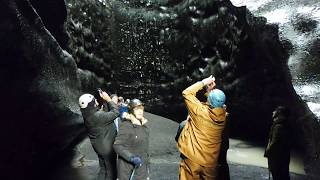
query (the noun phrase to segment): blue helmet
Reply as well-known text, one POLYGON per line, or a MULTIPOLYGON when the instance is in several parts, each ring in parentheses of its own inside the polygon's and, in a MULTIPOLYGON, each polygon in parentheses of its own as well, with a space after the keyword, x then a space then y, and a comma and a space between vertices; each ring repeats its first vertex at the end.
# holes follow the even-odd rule
POLYGON ((211 91, 208 96, 208 101, 210 105, 214 108, 219 107, 223 107, 223 106, 225 102, 226 97, 223 91, 222 91, 218 89, 215 89, 211 91))

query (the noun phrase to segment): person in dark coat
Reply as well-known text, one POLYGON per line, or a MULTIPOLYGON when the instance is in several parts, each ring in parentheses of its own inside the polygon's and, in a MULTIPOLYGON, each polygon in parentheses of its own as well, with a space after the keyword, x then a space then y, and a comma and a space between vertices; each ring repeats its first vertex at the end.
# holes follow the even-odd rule
POLYGON ((116 138, 113 146, 115 150, 119 157, 117 165, 118 177, 119 180, 127 180, 132 178, 136 180, 144 180, 149 179, 149 159, 148 155, 149 137, 149 128, 147 125, 148 120, 143 117, 144 107, 141 101, 137 99, 132 99, 129 104, 129 113, 124 113, 124 118, 120 126, 118 134, 116 138))
POLYGON ((94 96, 90 94, 83 94, 79 99, 79 103, 84 120, 84 123, 87 130, 90 141, 94 150, 97 154, 99 161, 100 169, 96 180, 112 180, 116 179, 116 154, 112 148, 113 144, 116 134, 116 130, 114 127, 114 119, 119 116, 118 106, 114 103, 106 92, 100 90, 99 94, 107 103, 109 111, 107 112, 100 108, 98 103, 94 96))
POLYGON ((290 150, 291 146, 290 139, 290 128, 288 123, 289 113, 288 109, 283 106, 278 106, 273 113, 273 124, 272 124, 269 136, 269 140, 264 156, 268 158, 268 167, 271 172, 273 180, 290 180, 289 170, 290 156, 290 150))

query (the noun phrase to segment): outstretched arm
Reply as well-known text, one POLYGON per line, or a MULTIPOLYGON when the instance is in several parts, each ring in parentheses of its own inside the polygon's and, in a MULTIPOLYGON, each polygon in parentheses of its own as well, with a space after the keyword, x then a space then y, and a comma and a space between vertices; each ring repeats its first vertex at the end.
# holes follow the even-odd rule
POLYGON ((119 115, 119 109, 117 105, 112 101, 110 97, 107 93, 103 91, 99 91, 100 96, 107 102, 110 109, 111 110, 107 112, 103 111, 99 111, 99 116, 103 116, 101 118, 104 124, 108 124, 112 123, 114 119, 116 119, 119 115))
POLYGON ((188 109, 189 113, 193 114, 197 114, 197 109, 202 106, 202 104, 196 97, 196 93, 205 86, 211 85, 210 86, 210 88, 214 88, 215 84, 215 79, 212 75, 207 78, 204 79, 200 82, 198 82, 190 86, 183 91, 182 94, 184 98, 186 105, 188 109))

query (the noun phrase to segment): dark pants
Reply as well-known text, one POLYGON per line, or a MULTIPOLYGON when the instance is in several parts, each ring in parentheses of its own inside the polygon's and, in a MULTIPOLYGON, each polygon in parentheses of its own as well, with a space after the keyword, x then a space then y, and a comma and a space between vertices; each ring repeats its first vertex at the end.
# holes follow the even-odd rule
POLYGON ((115 180, 116 178, 116 154, 112 146, 116 135, 116 130, 112 129, 108 135, 103 138, 95 139, 90 139, 93 148, 97 154, 99 161, 100 171, 99 169, 97 180, 115 180))
POLYGON ((109 155, 111 156, 105 157, 98 155, 99 160, 99 164, 100 168, 97 178, 97 180, 115 180, 116 178, 116 168, 115 164, 116 160, 116 155, 117 154, 113 153, 109 155))
POLYGON ((217 179, 220 180, 230 180, 229 167, 226 159, 224 160, 220 160, 220 157, 219 159, 218 170, 218 174, 217 179))
MULTIPOLYGON (((222 139, 219 156, 218 161, 218 173, 217 180, 230 180, 229 165, 228 167, 227 158, 227 152, 229 148, 229 125, 227 124, 222 134, 222 139)), ((228 121, 226 122, 228 123, 228 121)))
POLYGON ((271 172, 273 179, 274 180, 290 180, 289 170, 289 166, 290 160, 289 158, 283 159, 279 159, 281 158, 274 160, 268 159, 268 165, 269 169, 271 172))

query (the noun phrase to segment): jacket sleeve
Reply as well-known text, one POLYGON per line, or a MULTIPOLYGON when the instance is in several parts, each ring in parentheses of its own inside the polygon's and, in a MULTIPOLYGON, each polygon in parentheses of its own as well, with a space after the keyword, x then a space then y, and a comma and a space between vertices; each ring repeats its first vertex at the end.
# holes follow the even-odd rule
POLYGON ((129 128, 130 124, 128 123, 123 122, 120 126, 119 131, 115 139, 113 147, 116 153, 121 157, 127 161, 130 162, 130 157, 131 157, 135 154, 133 154, 128 150, 129 144, 128 144, 131 140, 130 141, 131 134, 128 132, 130 132, 129 128))
POLYGON ((194 84, 185 89, 182 93, 182 94, 184 98, 185 103, 190 114, 197 114, 198 109, 202 107, 202 103, 196 98, 196 93, 203 88, 204 84, 202 82, 198 82, 194 84))
POLYGON ((101 120, 101 123, 104 124, 109 124, 113 123, 114 119, 116 119, 119 115, 119 111, 118 107, 114 102, 110 101, 109 103, 108 101, 108 106, 109 104, 110 111, 107 112, 102 110, 100 111, 99 112, 98 117, 99 115, 99 120, 101 120))

